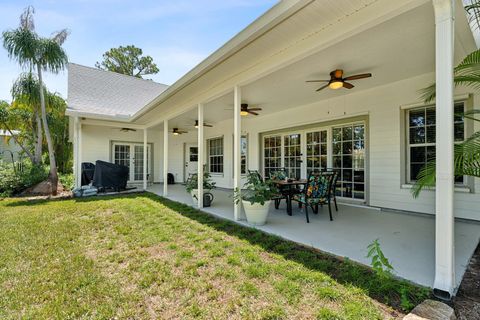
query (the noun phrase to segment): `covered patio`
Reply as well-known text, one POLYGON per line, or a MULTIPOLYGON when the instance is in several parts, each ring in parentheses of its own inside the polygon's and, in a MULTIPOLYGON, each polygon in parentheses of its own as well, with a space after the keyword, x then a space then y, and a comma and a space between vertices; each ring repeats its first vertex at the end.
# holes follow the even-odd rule
MULTIPOLYGON (((425 286, 432 287, 434 282, 435 252, 435 216, 422 215, 405 212, 391 211, 386 211, 369 207, 339 204, 339 211, 334 213, 334 221, 329 221, 327 208, 320 209, 318 215, 310 214, 310 224, 306 223, 304 212, 295 205, 293 209, 293 216, 287 216, 284 200, 277 211, 271 206, 267 224, 256 228, 292 241, 365 264, 369 265, 369 261, 366 257, 368 245, 378 237, 383 251, 394 267, 396 275, 425 286)), ((456 220, 455 225, 455 255, 456 283, 460 283, 470 258, 476 247, 480 231, 480 224, 469 221, 456 220)), ((217 189, 213 191, 215 197, 213 206, 201 209, 205 212, 226 219, 234 221, 233 192, 227 189, 217 189)), ((185 187, 181 184, 169 185, 167 198, 193 206, 191 196, 185 191, 185 187)), ((163 196, 163 184, 155 184, 147 188, 147 191, 163 196)), ((239 224, 248 225, 245 220, 239 220, 239 224)))

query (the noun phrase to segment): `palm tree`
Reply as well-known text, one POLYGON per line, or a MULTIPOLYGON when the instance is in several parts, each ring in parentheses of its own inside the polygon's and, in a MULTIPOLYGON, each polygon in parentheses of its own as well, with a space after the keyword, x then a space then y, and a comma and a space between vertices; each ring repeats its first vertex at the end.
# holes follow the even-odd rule
MULTIPOLYGON (((34 145, 34 156, 32 160, 33 164, 41 164, 42 160, 43 134, 41 120, 40 116, 41 112, 40 103, 40 88, 39 83, 35 76, 30 72, 21 75, 14 83, 11 91, 14 102, 24 105, 32 111, 34 118, 31 125, 31 135, 33 138, 32 144, 34 145)), ((43 91, 47 91, 45 87, 43 91)))
MULTIPOLYGON (((456 176, 466 176, 480 177, 480 131, 477 131, 464 141, 454 146, 454 172, 456 176)), ((454 82, 455 86, 465 86, 480 90, 480 49, 467 55, 459 65, 454 68, 454 82)), ((417 177, 417 180, 412 190, 413 197, 418 197, 422 189, 435 186, 436 167, 435 162, 435 158, 426 164, 420 171, 417 177)), ((422 94, 423 100, 427 103, 433 101, 435 97, 435 84, 434 84, 422 90, 422 94)), ((465 112, 463 115, 465 119, 469 119, 473 121, 480 121, 479 115, 480 110, 475 109, 465 112)))
POLYGON ((65 68, 68 61, 66 53, 61 46, 64 42, 68 34, 66 29, 60 31, 53 34, 51 38, 40 37, 35 31, 33 16, 34 12, 33 7, 29 6, 25 10, 20 17, 20 26, 16 29, 3 32, 3 44, 10 58, 17 61, 22 66, 34 71, 36 68, 40 90, 40 95, 41 117, 48 148, 50 167, 49 179, 52 185, 52 194, 56 195, 57 191, 58 176, 54 148, 47 120, 42 72, 50 72, 57 73, 65 68))

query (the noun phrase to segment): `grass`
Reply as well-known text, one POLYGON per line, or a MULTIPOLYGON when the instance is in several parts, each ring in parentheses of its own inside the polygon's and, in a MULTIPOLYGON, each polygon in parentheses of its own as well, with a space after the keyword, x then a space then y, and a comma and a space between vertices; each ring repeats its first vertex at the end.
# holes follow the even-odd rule
POLYGON ((0 200, 0 319, 134 319, 184 319, 188 318, 211 319, 378 319, 399 317, 403 299, 414 305, 427 297, 427 290, 396 279, 387 279, 379 277, 369 269, 346 260, 341 261, 334 257, 253 229, 215 218, 192 208, 149 194, 74 200, 50 201, 0 200))

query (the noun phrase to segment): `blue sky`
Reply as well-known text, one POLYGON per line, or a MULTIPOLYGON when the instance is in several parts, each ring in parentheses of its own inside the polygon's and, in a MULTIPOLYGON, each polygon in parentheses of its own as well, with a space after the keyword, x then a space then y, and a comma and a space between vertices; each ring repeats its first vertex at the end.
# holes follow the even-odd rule
MULTIPOLYGON (((64 46, 71 62, 92 66, 101 59, 103 53, 113 47, 132 44, 143 49, 144 53, 153 57, 160 70, 159 74, 149 77, 158 82, 171 84, 275 4, 277 0, 155 0, 62 0, 27 1, 17 0, 0 0, 0 31, 17 27, 20 15, 25 7, 32 4, 36 10, 35 17, 36 31, 45 37, 57 30, 68 28, 71 32, 64 46)), ((9 60, 5 50, 1 46, 0 51, 0 99, 11 101, 10 89, 13 82, 21 71, 14 61, 9 60)), ((58 75, 46 75, 46 83, 51 91, 56 91, 66 98, 67 86, 66 70, 58 75)))

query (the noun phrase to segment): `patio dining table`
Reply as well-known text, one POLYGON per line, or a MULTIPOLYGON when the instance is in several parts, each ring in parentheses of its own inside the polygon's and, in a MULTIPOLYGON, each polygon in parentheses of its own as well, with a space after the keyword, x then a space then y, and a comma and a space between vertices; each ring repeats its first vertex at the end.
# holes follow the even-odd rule
POLYGON ((292 214, 292 198, 294 195, 294 190, 293 188, 300 185, 306 185, 307 183, 307 179, 290 179, 286 180, 276 180, 272 181, 280 188, 281 193, 285 196, 287 205, 287 214, 291 216, 292 214))

